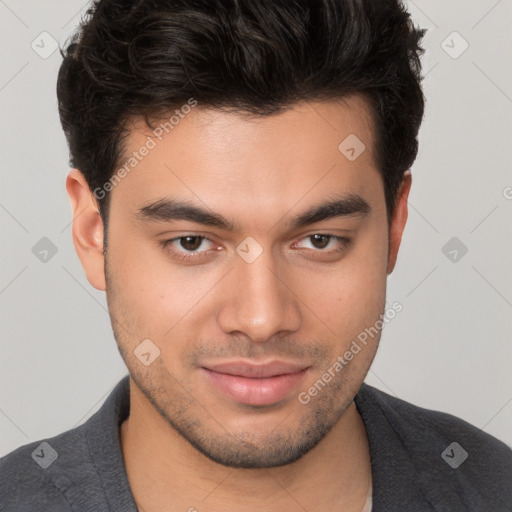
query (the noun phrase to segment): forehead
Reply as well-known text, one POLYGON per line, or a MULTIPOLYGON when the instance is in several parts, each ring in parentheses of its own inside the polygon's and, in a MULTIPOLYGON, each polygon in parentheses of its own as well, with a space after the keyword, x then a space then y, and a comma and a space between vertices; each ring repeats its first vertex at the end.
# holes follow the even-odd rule
POLYGON ((281 113, 268 116, 251 116, 196 106, 157 122, 150 129, 142 119, 133 120, 118 167, 126 170, 112 191, 112 207, 115 203, 133 211, 163 197, 172 197, 194 202, 215 210, 238 207, 246 211, 258 211, 260 216, 267 210, 288 210, 301 199, 317 200, 327 193, 363 195, 371 201, 371 196, 382 192, 382 181, 375 165, 372 117, 368 104, 361 96, 352 96, 341 100, 326 102, 303 102, 281 113))

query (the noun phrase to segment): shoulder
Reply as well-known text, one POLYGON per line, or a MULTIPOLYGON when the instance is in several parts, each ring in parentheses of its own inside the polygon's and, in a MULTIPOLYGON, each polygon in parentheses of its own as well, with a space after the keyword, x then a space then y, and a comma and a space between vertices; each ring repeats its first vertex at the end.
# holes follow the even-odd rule
POLYGON ((117 384, 100 408, 83 424, 53 437, 22 446, 0 459, 0 500, 2 512, 36 511, 69 512, 73 510, 107 510, 112 508, 114 503, 121 510, 135 510, 123 463, 123 458, 119 441, 119 425, 129 414, 129 377, 125 376, 117 384))
POLYGON ((466 441, 468 448, 475 449, 475 455, 483 451, 486 457, 495 456, 506 466, 512 469, 512 451, 507 445, 475 426, 457 417, 447 413, 423 408, 388 394, 371 386, 364 384, 363 397, 372 399, 391 423, 405 435, 417 435, 423 445, 429 441, 439 440, 445 442, 455 437, 461 441, 466 441))
POLYGON ((9 512, 24 510, 50 510, 58 512, 71 511, 72 509, 66 497, 65 492, 69 482, 67 474, 72 460, 76 466, 87 465, 88 459, 86 444, 81 427, 79 427, 45 440, 36 441, 18 448, 0 459, 0 503, 2 503, 2 511, 9 512))
POLYGON ((430 494, 454 493, 466 497, 469 503, 486 503, 491 499, 497 499, 508 506, 512 506, 512 450, 504 443, 480 429, 459 418, 447 413, 423 408, 392 396, 364 383, 357 396, 358 408, 364 402, 362 416, 366 414, 366 420, 371 422, 373 418, 388 425, 396 442, 396 446, 400 445, 402 451, 407 453, 415 472, 425 485, 431 488, 430 494))

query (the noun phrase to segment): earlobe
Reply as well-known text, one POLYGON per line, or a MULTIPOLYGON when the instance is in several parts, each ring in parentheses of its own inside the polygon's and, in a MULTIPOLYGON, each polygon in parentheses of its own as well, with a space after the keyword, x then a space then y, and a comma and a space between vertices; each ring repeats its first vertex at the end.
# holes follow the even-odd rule
POLYGON ((100 215, 97 201, 90 189, 82 173, 76 169, 72 169, 69 173, 66 180, 66 188, 73 210, 72 236, 74 245, 89 282, 95 288, 102 291, 106 289, 104 266, 103 241, 103 222, 100 215))
POLYGON ((387 273, 390 274, 393 270, 395 266, 403 232, 407 221, 408 213, 408 198, 412 180, 411 172, 409 170, 404 173, 402 182, 400 186, 392 216, 389 232, 389 243, 388 264, 387 273))

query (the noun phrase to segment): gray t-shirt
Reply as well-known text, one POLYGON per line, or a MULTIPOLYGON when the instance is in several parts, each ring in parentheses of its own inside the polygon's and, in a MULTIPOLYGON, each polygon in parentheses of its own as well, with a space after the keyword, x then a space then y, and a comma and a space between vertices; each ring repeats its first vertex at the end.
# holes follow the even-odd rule
MULTIPOLYGON (((512 452, 506 445, 475 427, 451 415, 420 408, 393 397, 364 383, 354 400, 366 428, 371 450, 373 489, 373 512, 512 512, 512 452)), ((0 459, 0 511, 5 512, 104 512, 137 512, 127 477, 121 449, 119 427, 129 413, 129 379, 127 375, 117 385, 100 409, 82 425, 52 438, 22 446, 0 459)))

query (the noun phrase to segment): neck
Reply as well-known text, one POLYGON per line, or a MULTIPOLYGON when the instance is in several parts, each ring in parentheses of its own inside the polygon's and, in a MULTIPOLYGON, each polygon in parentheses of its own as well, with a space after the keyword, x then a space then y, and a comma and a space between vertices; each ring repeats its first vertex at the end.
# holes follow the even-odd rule
POLYGON ((197 450, 168 424, 147 400, 134 383, 130 379, 130 415, 121 426, 121 443, 128 479, 136 502, 142 512, 185 510, 193 510, 205 507, 210 511, 244 510, 250 512, 263 510, 329 510, 335 505, 337 510, 360 512, 363 507, 371 481, 371 468, 369 446, 364 425, 353 402, 349 405, 330 432, 311 450, 298 460, 285 466, 257 469, 234 468, 221 465, 209 459, 197 450))

